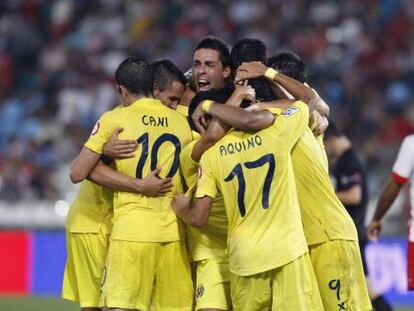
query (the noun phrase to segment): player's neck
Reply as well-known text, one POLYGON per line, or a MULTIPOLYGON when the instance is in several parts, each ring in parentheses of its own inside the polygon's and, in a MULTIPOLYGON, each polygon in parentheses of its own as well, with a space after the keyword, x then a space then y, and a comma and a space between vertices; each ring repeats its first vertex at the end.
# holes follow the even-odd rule
POLYGON ((153 98, 153 96, 139 95, 134 95, 130 94, 124 98, 123 101, 123 105, 126 106, 132 105, 135 102, 141 99, 146 98, 153 98))

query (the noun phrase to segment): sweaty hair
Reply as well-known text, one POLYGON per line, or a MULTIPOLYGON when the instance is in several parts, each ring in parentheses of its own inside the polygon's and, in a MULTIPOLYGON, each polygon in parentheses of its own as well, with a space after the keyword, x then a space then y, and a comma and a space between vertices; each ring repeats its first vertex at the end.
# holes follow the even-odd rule
POLYGON ((324 134, 324 139, 327 139, 331 137, 339 137, 344 136, 344 133, 342 131, 336 124, 333 120, 329 119, 329 125, 325 131, 324 134))
POLYGON ((288 76, 294 79, 303 83, 306 81, 306 69, 305 64, 300 57, 296 54, 290 51, 284 51, 278 53, 274 56, 268 59, 267 66, 271 67, 288 76))
POLYGON ((154 84, 158 85, 160 92, 162 92, 169 88, 172 83, 176 81, 184 86, 187 84, 186 78, 179 68, 170 61, 165 59, 162 60, 154 61, 150 66, 154 76, 154 84))
POLYGON ((195 48, 193 52, 193 56, 196 51, 200 49, 209 49, 217 51, 219 54, 219 58, 223 66, 223 68, 226 67, 231 66, 230 51, 230 49, 227 43, 222 39, 218 37, 212 36, 207 36, 202 39, 195 48))
POLYGON ((115 80, 117 84, 124 87, 133 94, 137 95, 152 96, 153 80, 153 74, 148 63, 142 59, 129 57, 120 63, 115 73, 115 80))
POLYGON ((194 130, 198 132, 198 130, 195 126, 192 119, 192 115, 198 106, 205 100, 211 100, 215 102, 215 103, 224 104, 232 94, 235 88, 233 84, 228 84, 221 89, 198 92, 192 100, 189 106, 189 111, 188 111, 190 127, 194 130))
MULTIPOLYGON (((266 65, 266 46, 261 40, 255 39, 246 38, 238 41, 233 47, 231 53, 232 69, 234 73, 240 65, 244 62, 258 61, 266 65)), ((254 88, 256 93, 256 99, 259 101, 271 101, 277 99, 277 98, 273 93, 265 78, 261 77, 261 78, 250 79, 248 84, 254 88)))

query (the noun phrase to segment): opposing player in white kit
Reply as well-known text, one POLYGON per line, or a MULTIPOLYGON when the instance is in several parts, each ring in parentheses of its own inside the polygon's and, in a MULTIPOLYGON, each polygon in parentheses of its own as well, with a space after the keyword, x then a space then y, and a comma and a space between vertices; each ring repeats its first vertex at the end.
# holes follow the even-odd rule
POLYGON ((404 140, 401 146, 395 163, 394 164, 391 176, 380 197, 372 220, 368 227, 367 233, 370 240, 377 240, 382 228, 381 220, 390 207, 400 191, 404 186, 405 184, 410 183, 410 205, 411 207, 409 223, 408 246, 407 276, 408 282, 408 289, 414 290, 414 135, 409 135, 404 140))

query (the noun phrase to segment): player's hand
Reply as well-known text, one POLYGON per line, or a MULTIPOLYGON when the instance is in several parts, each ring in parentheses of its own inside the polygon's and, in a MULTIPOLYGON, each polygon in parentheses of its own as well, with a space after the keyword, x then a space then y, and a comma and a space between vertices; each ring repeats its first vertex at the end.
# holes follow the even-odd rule
POLYGON ((377 242, 382 228, 382 223, 379 221, 374 220, 368 225, 367 230, 367 235, 369 239, 370 240, 376 242, 377 242))
POLYGON ((172 190, 173 185, 172 178, 160 178, 156 175, 158 175, 162 169, 158 168, 153 171, 143 179, 141 181, 139 189, 139 192, 144 195, 150 197, 155 197, 164 196, 172 190))
POLYGON ((240 65, 237 69, 235 80, 236 85, 239 81, 243 81, 247 79, 252 79, 264 76, 265 72, 269 68, 262 63, 258 61, 253 61, 255 62, 245 62, 240 65))
POLYGON ((123 131, 123 128, 117 127, 112 134, 110 139, 106 143, 104 146, 104 155, 112 159, 120 159, 131 158, 135 156, 134 152, 138 149, 138 143, 134 140, 121 140, 118 138, 119 134, 123 131))
POLYGON ((245 110, 251 112, 256 111, 260 111, 262 110, 259 104, 255 103, 257 104, 253 104, 248 107, 245 108, 245 110))
POLYGON ((191 201, 192 195, 186 196, 186 195, 182 193, 178 193, 174 198, 172 202, 172 208, 176 215, 180 216, 181 215, 188 213, 189 210, 191 205, 191 201))
POLYGON ((207 122, 208 117, 202 110, 202 101, 197 107, 193 113, 191 117, 195 126, 202 135, 204 134, 208 126, 208 120, 207 122))
POLYGON ((327 118, 323 116, 321 116, 315 109, 313 112, 313 119, 314 117, 312 128, 311 126, 312 131, 315 136, 319 136, 324 133, 324 132, 327 128, 329 126, 329 122, 327 118))
MULTIPOLYGON (((251 86, 246 84, 244 85, 236 85, 234 91, 231 96, 238 100, 234 103, 238 102, 239 107, 241 103, 244 99, 253 103, 255 102, 255 95, 256 97, 255 90, 251 86)), ((249 82, 246 79, 245 82, 249 82)), ((233 103, 233 101, 229 102, 233 103)))

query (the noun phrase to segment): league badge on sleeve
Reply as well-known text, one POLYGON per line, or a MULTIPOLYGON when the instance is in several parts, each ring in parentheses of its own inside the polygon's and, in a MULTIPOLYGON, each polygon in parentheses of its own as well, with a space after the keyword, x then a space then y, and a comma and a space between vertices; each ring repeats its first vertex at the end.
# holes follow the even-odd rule
POLYGON ((91 133, 91 136, 95 135, 97 132, 98 134, 98 132, 100 128, 100 122, 98 121, 95 125, 91 133))
POLYGON ((298 107, 291 107, 287 109, 286 109, 285 113, 284 111, 282 115, 286 117, 288 117, 294 114, 300 110, 298 107))

